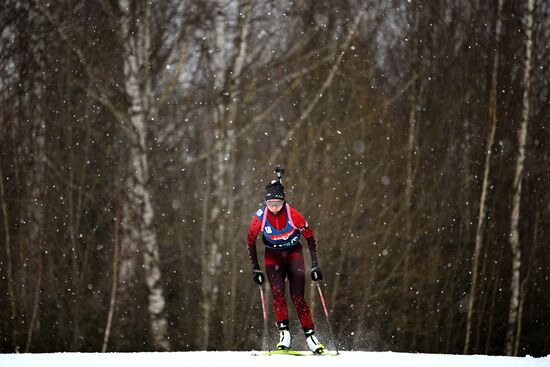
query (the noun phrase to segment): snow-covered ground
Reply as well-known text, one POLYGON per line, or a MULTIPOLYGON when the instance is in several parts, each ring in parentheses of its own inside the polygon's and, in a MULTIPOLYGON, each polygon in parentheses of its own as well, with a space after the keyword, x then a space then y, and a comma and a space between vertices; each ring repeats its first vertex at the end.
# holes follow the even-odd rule
POLYGON ((285 364, 321 367, 325 366, 336 367, 360 366, 377 367, 491 367, 550 367, 550 355, 542 358, 489 356, 476 355, 472 356, 429 354, 418 354, 383 352, 343 352, 338 356, 312 356, 301 357, 284 355, 262 356, 254 356, 249 352, 172 352, 168 353, 63 353, 41 354, 0 354, 0 367, 30 367, 34 366, 45 367, 148 367, 185 367, 230 366, 247 367, 280 367, 285 364))

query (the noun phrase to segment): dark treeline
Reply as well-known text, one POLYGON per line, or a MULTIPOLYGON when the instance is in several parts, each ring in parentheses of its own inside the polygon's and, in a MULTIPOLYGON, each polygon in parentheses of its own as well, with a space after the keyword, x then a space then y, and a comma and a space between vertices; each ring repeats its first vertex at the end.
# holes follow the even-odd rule
MULTIPOLYGON (((306 216, 316 235, 326 296, 340 349, 527 355, 547 355, 550 350, 550 250, 550 175, 549 118, 550 2, 537 0, 397 1, 262 0, 72 1, 5 0, 0 15, 0 352, 188 350, 243 350, 262 347, 263 331, 259 293, 253 280, 245 242, 246 229, 277 163, 285 166, 287 198, 306 216)), ((321 339, 330 346, 324 314, 313 285, 306 290, 321 339)), ((291 309, 291 332, 300 334, 299 326, 291 309)))

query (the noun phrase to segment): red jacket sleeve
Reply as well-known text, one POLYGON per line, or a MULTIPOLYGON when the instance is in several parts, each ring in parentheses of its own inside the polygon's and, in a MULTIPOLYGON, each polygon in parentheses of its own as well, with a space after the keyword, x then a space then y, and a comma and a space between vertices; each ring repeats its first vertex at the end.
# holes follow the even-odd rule
POLYGON ((249 256, 253 269, 258 269, 260 268, 258 260, 256 245, 256 239, 261 229, 261 221, 254 215, 248 228, 247 239, 247 245, 249 256))
POLYGON ((290 209, 292 220, 295 226, 299 229, 301 233, 306 239, 308 243, 309 253, 310 251, 312 267, 318 267, 317 252, 316 241, 313 232, 309 226, 308 222, 305 219, 297 210, 290 206, 290 209))

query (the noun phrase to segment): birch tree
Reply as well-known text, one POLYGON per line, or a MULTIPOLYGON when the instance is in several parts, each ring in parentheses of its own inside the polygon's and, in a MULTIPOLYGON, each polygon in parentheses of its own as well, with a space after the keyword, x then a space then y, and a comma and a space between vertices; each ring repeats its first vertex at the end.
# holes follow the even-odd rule
MULTIPOLYGON (((123 172, 125 183, 125 193, 122 206, 120 262, 120 293, 127 295, 134 284, 145 282, 147 293, 149 331, 156 349, 170 350, 165 309, 166 303, 161 279, 159 245, 155 228, 149 156, 151 140, 149 134, 151 121, 155 120, 159 105, 165 100, 165 96, 174 86, 174 82, 183 67, 184 55, 181 42, 184 28, 181 19, 177 22, 181 29, 169 38, 165 33, 180 14, 177 6, 172 3, 159 5, 156 16, 163 22, 163 28, 151 35, 152 5, 149 1, 136 1, 121 0, 116 4, 101 0, 101 13, 97 7, 92 7, 98 14, 105 16, 112 32, 102 29, 104 35, 109 34, 113 50, 109 49, 108 62, 120 62, 107 71, 100 68, 106 65, 93 63, 95 49, 88 49, 86 44, 73 34, 79 30, 72 22, 70 28, 65 27, 61 16, 52 14, 42 3, 36 2, 37 7, 53 26, 61 39, 75 55, 81 64, 86 76, 91 82, 82 86, 89 96, 99 102, 109 111, 125 133, 123 140, 127 147, 128 167, 123 172), (172 80, 164 80, 160 74, 179 52, 178 64, 172 80), (143 274, 145 279, 136 281, 137 274, 143 274), (153 39, 164 44, 152 45, 153 39), (135 271, 142 264, 143 273, 135 271), (155 95, 154 87, 158 88, 160 94, 155 95), (121 96, 126 104, 119 102, 121 96), (122 75, 116 73, 122 68, 122 75), (120 75, 122 82, 116 79, 120 75), (157 59, 152 59, 153 53, 157 59)), ((77 19, 72 19, 76 25, 77 19)))
POLYGON ((213 310, 218 300, 219 294, 218 274, 222 259, 222 252, 225 241, 225 219, 222 211, 226 211, 227 199, 224 189, 224 179, 228 165, 225 158, 226 128, 223 124, 224 122, 225 111, 223 102, 224 86, 226 78, 226 49, 225 40, 226 14, 225 1, 217 0, 214 4, 214 47, 213 66, 215 98, 213 116, 213 128, 212 132, 214 156, 211 162, 211 178, 212 193, 208 199, 211 205, 208 209, 207 226, 207 233, 203 233, 206 239, 206 252, 203 256, 202 292, 203 296, 202 307, 203 324, 202 329, 203 334, 202 343, 203 350, 209 349, 211 321, 213 310))
POLYGON ((149 1, 130 2, 129 0, 120 0, 119 4, 121 12, 121 33, 124 49, 124 83, 126 95, 129 103, 128 111, 129 123, 129 161, 130 167, 127 182, 127 214, 132 213, 131 217, 126 219, 125 224, 130 227, 129 232, 125 232, 124 244, 137 243, 143 253, 143 260, 145 275, 145 280, 148 290, 150 331, 156 347, 165 350, 170 350, 170 344, 167 334, 168 324, 165 313, 165 305, 159 260, 159 244, 157 240, 157 235, 153 226, 154 214, 149 183, 151 178, 149 172, 148 145, 148 133, 147 124, 152 119, 151 103, 153 99, 151 73, 150 74, 151 36, 149 27, 150 15, 150 5, 149 1))
MULTIPOLYGON (((228 217, 234 210, 235 195, 233 191, 235 172, 236 129, 241 99, 242 74, 246 58, 251 6, 249 1, 238 1, 236 19, 232 19, 226 0, 216 0, 213 5, 214 23, 214 50, 212 60, 213 84, 214 88, 212 122, 213 157, 208 160, 210 176, 208 180, 211 191, 207 202, 209 207, 205 207, 206 220, 208 224, 202 234, 205 251, 203 255, 202 273, 202 345, 205 350, 209 348, 213 309, 218 302, 221 287, 219 273, 225 253, 236 253, 234 233, 228 226, 228 217), (231 246, 231 252, 226 251, 226 246, 231 246)), ((233 273, 230 284, 230 294, 235 295, 236 284, 233 273)), ((231 318, 235 309, 234 300, 229 302, 229 314, 231 318)), ((224 332, 231 334, 231 325, 224 326, 224 332)), ((233 258, 228 261, 233 264, 236 259, 233 258)), ((235 272, 235 266, 230 267, 235 272)))
POLYGON ((534 0, 527 0, 526 5, 527 5, 526 14, 524 19, 526 39, 525 40, 525 47, 524 70, 522 82, 523 86, 522 107, 521 119, 518 134, 518 151, 513 184, 513 197, 510 227, 510 244, 512 252, 512 274, 510 288, 511 295, 506 338, 506 355, 513 355, 515 350, 515 340, 517 333, 518 322, 520 301, 520 281, 521 259, 521 250, 518 225, 519 227, 522 186, 524 173, 525 151, 528 127, 531 77, 532 50, 533 40, 533 22, 534 0))

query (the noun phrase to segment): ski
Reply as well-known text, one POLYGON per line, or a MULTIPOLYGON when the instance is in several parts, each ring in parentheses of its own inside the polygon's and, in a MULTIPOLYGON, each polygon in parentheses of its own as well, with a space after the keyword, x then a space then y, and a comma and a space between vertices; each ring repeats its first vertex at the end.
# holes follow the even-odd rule
POLYGON ((327 351, 326 350, 320 353, 307 352, 297 351, 290 349, 282 349, 280 350, 275 350, 268 352, 267 351, 261 352, 252 352, 253 357, 254 356, 259 356, 280 355, 303 356, 335 356, 339 355, 338 353, 327 351))
POLYGON ((253 356, 272 355, 283 355, 302 356, 306 356, 307 354, 302 352, 296 351, 289 349, 278 349, 278 350, 259 352, 253 352, 252 354, 253 356))
POLYGON ((335 352, 324 350, 320 353, 313 353, 313 355, 320 356, 336 356, 341 355, 337 352, 335 352))

